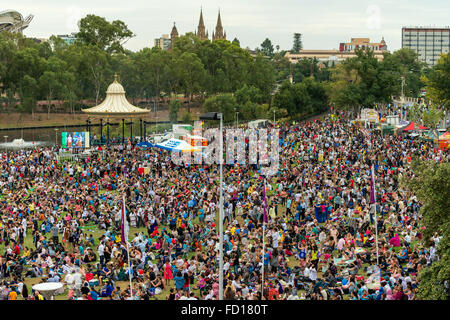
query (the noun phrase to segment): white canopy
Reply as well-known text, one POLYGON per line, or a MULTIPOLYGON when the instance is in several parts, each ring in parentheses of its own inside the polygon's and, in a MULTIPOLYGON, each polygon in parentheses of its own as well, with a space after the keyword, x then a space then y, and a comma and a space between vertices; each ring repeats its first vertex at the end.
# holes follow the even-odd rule
POLYGON ((201 151, 201 149, 193 146, 186 142, 186 141, 173 138, 157 144, 154 146, 156 147, 170 151, 181 152, 190 152, 201 151))
POLYGON ((114 82, 110 84, 106 92, 106 97, 104 101, 100 104, 96 106, 89 108, 81 110, 89 115, 98 116, 107 116, 105 117, 114 116, 119 116, 130 117, 142 115, 147 114, 150 110, 145 109, 134 106, 128 102, 125 95, 125 91, 123 87, 117 80, 117 75, 116 73, 114 82))

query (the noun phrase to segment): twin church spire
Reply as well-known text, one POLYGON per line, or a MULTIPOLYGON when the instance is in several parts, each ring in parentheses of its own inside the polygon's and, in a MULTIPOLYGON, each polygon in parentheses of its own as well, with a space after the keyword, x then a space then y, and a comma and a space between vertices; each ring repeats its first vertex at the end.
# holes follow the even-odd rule
MULTIPOLYGON (((197 30, 195 33, 200 39, 201 40, 207 40, 209 37, 208 31, 206 31, 206 30, 203 17, 202 9, 201 9, 198 27, 197 26, 197 30)), ((215 30, 212 35, 212 40, 226 39, 226 32, 224 32, 223 28, 220 14, 220 10, 219 10, 217 22, 215 30)))

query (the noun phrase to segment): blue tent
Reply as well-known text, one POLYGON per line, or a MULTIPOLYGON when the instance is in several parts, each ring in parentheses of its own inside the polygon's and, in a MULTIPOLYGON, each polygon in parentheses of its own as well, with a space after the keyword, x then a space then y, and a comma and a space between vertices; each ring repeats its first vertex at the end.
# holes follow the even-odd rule
POLYGON ((144 148, 149 148, 155 146, 149 142, 145 141, 144 142, 140 142, 136 145, 139 147, 144 148))

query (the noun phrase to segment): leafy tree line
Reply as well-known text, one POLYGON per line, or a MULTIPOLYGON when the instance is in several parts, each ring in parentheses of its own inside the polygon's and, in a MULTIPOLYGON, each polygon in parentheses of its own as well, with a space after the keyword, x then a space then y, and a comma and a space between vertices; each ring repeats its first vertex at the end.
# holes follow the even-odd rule
POLYGON ((197 96, 202 99, 221 93, 234 93, 245 85, 257 91, 261 98, 257 101, 269 103, 275 82, 275 75, 272 64, 261 55, 251 56, 247 50, 240 48, 238 40, 231 42, 225 40, 209 41, 202 41, 193 34, 189 33, 176 39, 172 50, 162 50, 158 48, 144 48, 136 52, 128 51, 122 45, 134 35, 123 22, 118 20, 110 22, 96 15, 88 15, 79 22, 80 29, 73 44, 66 44, 61 38, 53 36, 46 42, 40 43, 19 34, 12 34, 4 32, 0 34, 0 81, 2 93, 6 94, 6 102, 10 108, 18 101, 17 111, 34 113, 36 109, 36 101, 41 100, 47 101, 48 113, 52 112, 51 100, 62 100, 66 109, 72 112, 82 107, 81 100, 86 99, 94 100, 98 104, 104 97, 107 86, 112 82, 114 73, 117 73, 127 92, 127 97, 131 99, 155 99, 157 104, 160 97, 183 96, 190 100, 197 96))
MULTIPOLYGON (((135 34, 120 20, 110 22, 101 17, 90 15, 80 20, 80 29, 73 44, 67 44, 60 38, 53 36, 47 42, 39 43, 18 34, 0 33, 0 79, 1 89, 9 109, 13 108, 18 100, 17 111, 34 113, 38 99, 46 101, 48 115, 52 110, 51 100, 64 100, 63 108, 72 112, 83 107, 82 100, 89 99, 99 103, 104 97, 106 89, 117 71, 130 99, 153 99, 157 104, 160 97, 183 96, 189 101, 196 99, 204 103, 204 109, 233 110, 226 114, 234 120, 234 108, 238 110, 240 119, 245 120, 257 117, 271 117, 274 110, 278 116, 321 112, 329 105, 339 108, 351 108, 357 112, 361 108, 390 103, 393 95, 401 95, 403 78, 405 83, 403 90, 407 96, 417 96, 425 85, 434 101, 441 103, 448 101, 448 56, 432 69, 419 62, 415 53, 407 48, 391 53, 384 53, 383 61, 378 61, 371 50, 356 50, 356 57, 334 64, 311 59, 302 59, 293 64, 284 56, 286 52, 266 38, 253 56, 248 50, 240 48, 239 40, 235 38, 232 42, 226 40, 202 41, 191 32, 175 39, 172 50, 162 50, 158 48, 144 48, 136 52, 126 50, 122 45, 135 34), (286 83, 291 76, 294 84, 286 83)), ((302 49, 301 34, 295 33, 293 51, 302 49)), ((171 112, 173 120, 178 114, 174 104, 171 112)))

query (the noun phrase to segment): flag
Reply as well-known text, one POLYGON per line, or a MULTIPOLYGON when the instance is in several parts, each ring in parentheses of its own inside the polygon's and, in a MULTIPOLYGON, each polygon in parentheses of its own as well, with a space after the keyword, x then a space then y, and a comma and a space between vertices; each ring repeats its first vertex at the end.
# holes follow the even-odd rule
POLYGON ((374 176, 374 166, 372 165, 371 173, 370 186, 371 189, 370 194, 370 203, 371 205, 375 204, 375 193, 374 176))
POLYGON ((128 233, 129 229, 128 222, 126 218, 126 214, 125 197, 125 193, 123 196, 121 214, 121 243, 126 243, 127 240, 124 239, 128 239, 128 233))
POLYGON ((373 170, 373 164, 372 167, 372 173, 370 177, 370 204, 374 204, 375 202, 375 176, 373 170))
POLYGON ((263 194, 264 199, 263 214, 263 219, 264 223, 266 223, 268 222, 267 209, 267 205, 266 192, 266 188, 265 181, 264 179, 263 194))

